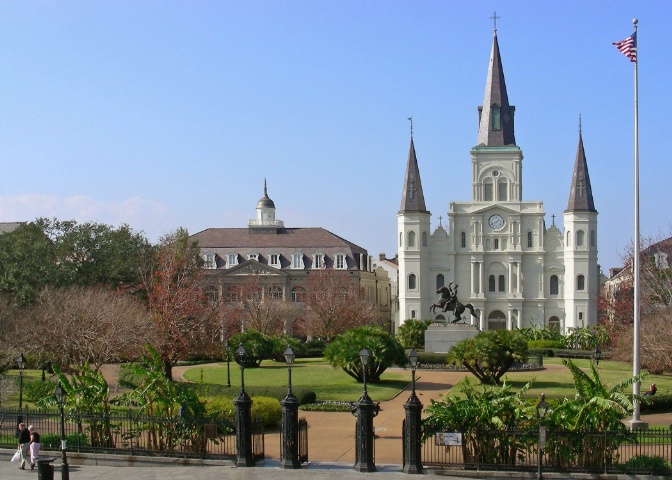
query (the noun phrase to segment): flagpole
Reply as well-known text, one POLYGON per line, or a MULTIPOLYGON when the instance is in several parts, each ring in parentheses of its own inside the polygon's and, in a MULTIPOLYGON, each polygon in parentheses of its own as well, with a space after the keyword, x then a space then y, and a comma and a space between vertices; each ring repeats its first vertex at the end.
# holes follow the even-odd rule
MULTIPOLYGON (((639 55, 637 43, 634 44, 637 49, 634 65, 634 156, 635 170, 634 174, 635 188, 635 211, 634 216, 635 222, 634 245, 633 268, 634 304, 633 321, 633 376, 640 375, 640 230, 639 207, 639 153, 638 130, 638 63, 639 55)), ((640 402, 636 400, 633 403, 632 428, 637 428, 635 424, 641 424, 640 415, 640 402)), ((633 383, 633 395, 640 395, 640 381, 633 383)), ((635 34, 637 34, 637 29, 638 19, 633 19, 635 34)))

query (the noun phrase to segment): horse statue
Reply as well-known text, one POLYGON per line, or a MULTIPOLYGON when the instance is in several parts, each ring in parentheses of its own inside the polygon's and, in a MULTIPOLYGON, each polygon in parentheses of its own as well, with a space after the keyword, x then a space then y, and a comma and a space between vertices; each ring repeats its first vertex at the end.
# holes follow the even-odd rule
POLYGON ((475 312, 472 304, 463 304, 457 300, 457 284, 453 290, 451 287, 452 281, 447 288, 444 286, 436 290, 436 293, 441 295, 438 303, 436 303, 430 306, 430 311, 435 312, 436 307, 443 308, 442 312, 451 311, 455 314, 455 319, 450 322, 454 324, 462 320, 462 314, 467 310, 469 310, 472 316, 478 319, 478 317, 475 312))
POLYGON ((443 313, 448 310, 448 306, 451 301, 456 295, 451 287, 453 282, 450 282, 449 287, 443 286, 435 291, 440 295, 439 301, 436 303, 431 305, 429 309, 434 314, 437 307, 443 309, 443 313))

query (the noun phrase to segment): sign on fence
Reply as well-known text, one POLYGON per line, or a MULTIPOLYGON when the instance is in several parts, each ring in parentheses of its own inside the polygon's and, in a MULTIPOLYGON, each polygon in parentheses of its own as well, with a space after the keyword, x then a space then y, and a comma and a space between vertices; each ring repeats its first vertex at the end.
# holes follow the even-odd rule
POLYGON ((436 445, 443 446, 458 446, 462 445, 462 432, 442 432, 436 434, 435 441, 436 445))

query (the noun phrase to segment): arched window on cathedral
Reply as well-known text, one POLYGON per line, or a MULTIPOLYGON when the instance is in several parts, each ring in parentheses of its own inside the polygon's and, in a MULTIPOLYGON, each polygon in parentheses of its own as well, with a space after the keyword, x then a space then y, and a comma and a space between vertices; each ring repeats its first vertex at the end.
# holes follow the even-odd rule
POLYGON ((399 246, 402 247, 403 247, 403 233, 399 233, 399 246))
POLYGON ((569 231, 567 231, 566 236, 566 246, 569 247, 571 246, 571 232, 569 231))
POLYGON ((461 248, 466 248, 466 232, 461 232, 461 248))
POLYGON ((507 201, 508 199, 507 181, 503 178, 501 178, 498 182, 498 200, 501 201, 507 201))
POLYGON ((585 279, 584 275, 579 275, 577 278, 577 289, 578 291, 582 291, 585 290, 585 279))
POLYGON ((445 281, 444 276, 443 274, 438 274, 436 278, 436 288, 437 290, 441 288, 445 285, 445 281))
POLYGON ((527 233, 527 247, 529 248, 533 248, 533 235, 531 231, 530 231, 528 232, 527 233))
POLYGON ((427 247, 428 244, 427 239, 427 232, 423 232, 422 235, 422 245, 423 247, 427 247))
POLYGON ((495 277, 494 275, 490 275, 488 279, 488 288, 490 292, 495 292, 496 290, 496 284, 495 277))
POLYGON ((503 275, 499 275, 498 280, 498 291, 501 292, 505 292, 505 276, 503 275))
POLYGON ((559 333, 560 333, 560 321, 558 317, 556 316, 552 316, 549 320, 549 330, 559 333))
POLYGON ((550 294, 553 295, 558 295, 559 291, 559 280, 557 275, 551 275, 550 280, 550 294))
POLYGON ((416 275, 414 274, 410 274, 408 277, 408 290, 416 290, 417 286, 416 275))
POLYGON ((576 246, 579 247, 583 247, 584 245, 584 239, 585 235, 584 231, 580 230, 579 229, 576 233, 576 246))
POLYGON ((415 244, 416 234, 414 231, 410 231, 408 234, 408 247, 415 247, 415 244))
POLYGON ((595 231, 591 230, 590 233, 590 245, 591 247, 595 247, 596 243, 595 236, 595 231))
POLYGON ((484 201, 493 201, 493 192, 494 186, 491 180, 487 179, 484 182, 483 186, 484 190, 484 201))

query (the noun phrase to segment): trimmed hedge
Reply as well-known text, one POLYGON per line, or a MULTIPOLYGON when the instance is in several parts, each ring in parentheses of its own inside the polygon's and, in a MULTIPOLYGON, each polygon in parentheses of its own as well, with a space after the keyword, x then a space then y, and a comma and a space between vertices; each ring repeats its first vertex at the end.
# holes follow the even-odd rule
POLYGON ((640 405, 640 409, 642 413, 649 413, 662 411, 666 412, 672 410, 672 395, 668 394, 662 395, 658 394, 651 396, 647 396, 645 402, 640 405))
MULTIPOLYGON (((228 387, 223 385, 205 384, 188 384, 196 392, 199 397, 204 396, 221 396, 231 398, 235 398, 239 392, 239 388, 235 387, 228 387)), ((256 396, 274 398, 281 401, 287 394, 287 387, 283 386, 273 387, 256 386, 245 387, 246 393, 252 397, 256 396)), ((316 402, 316 395, 314 391, 302 388, 292 388, 292 392, 297 399, 300 405, 312 403, 316 402)))
POLYGON ((559 340, 527 340, 528 349, 562 349, 562 342, 559 340))

